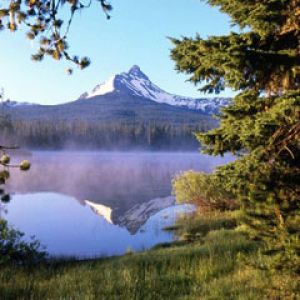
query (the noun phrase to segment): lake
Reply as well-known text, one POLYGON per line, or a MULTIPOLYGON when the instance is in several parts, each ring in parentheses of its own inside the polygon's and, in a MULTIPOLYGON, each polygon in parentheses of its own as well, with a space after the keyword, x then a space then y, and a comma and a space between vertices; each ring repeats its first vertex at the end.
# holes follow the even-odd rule
POLYGON ((232 160, 232 156, 218 157, 213 157, 197 153, 157 152, 79 152, 73 151, 67 152, 41 151, 32 153, 31 157, 25 157, 32 162, 32 168, 27 172, 12 170, 7 188, 13 197, 8 204, 1 204, 0 215, 16 228, 25 233, 25 239, 34 236, 45 246, 48 253, 53 256, 75 256, 79 258, 89 258, 102 256, 121 255, 130 250, 137 251, 149 248, 159 243, 172 241, 177 238, 171 232, 163 231, 164 227, 174 224, 178 215, 184 212, 189 213, 194 209, 191 205, 175 205, 175 200, 171 192, 171 182, 173 177, 180 172, 188 170, 198 170, 210 172, 217 166, 232 160))

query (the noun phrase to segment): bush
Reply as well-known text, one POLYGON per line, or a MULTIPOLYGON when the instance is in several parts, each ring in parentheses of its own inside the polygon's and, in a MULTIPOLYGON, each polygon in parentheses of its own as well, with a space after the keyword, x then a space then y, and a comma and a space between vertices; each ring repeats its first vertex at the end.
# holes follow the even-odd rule
POLYGON ((41 261, 46 257, 46 252, 40 250, 41 246, 39 242, 33 238, 28 243, 22 240, 24 234, 19 231, 9 227, 6 221, 0 218, 0 265, 10 263, 23 264, 27 264, 36 263, 41 261))
POLYGON ((173 192, 175 195, 177 202, 181 203, 188 202, 194 203, 200 210, 202 212, 214 210, 221 210, 219 211, 232 210, 238 208, 238 206, 231 193, 225 190, 217 173, 207 174, 200 172, 187 171, 177 176, 173 181, 173 192))

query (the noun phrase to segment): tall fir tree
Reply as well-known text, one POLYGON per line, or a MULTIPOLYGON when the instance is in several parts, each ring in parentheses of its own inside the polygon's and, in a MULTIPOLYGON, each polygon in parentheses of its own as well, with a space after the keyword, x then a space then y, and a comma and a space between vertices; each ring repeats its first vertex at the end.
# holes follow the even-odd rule
POLYGON ((209 4, 217 7, 232 18, 233 24, 242 29, 237 33, 233 32, 225 36, 212 36, 204 40, 198 35, 194 38, 172 39, 174 46, 170 55, 175 60, 178 71, 190 74, 190 81, 196 84, 203 83, 201 90, 211 93, 218 93, 227 87, 240 92, 221 113, 219 127, 204 134, 198 134, 198 138, 202 145, 204 152, 215 155, 221 155, 229 151, 237 154, 238 159, 234 162, 217 169, 213 176, 222 182, 224 189, 238 200, 244 216, 243 221, 252 237, 265 242, 265 253, 272 255, 272 265, 282 269, 299 272, 300 263, 299 259, 300 247, 299 235, 300 225, 300 22, 300 0, 207 0, 209 4))

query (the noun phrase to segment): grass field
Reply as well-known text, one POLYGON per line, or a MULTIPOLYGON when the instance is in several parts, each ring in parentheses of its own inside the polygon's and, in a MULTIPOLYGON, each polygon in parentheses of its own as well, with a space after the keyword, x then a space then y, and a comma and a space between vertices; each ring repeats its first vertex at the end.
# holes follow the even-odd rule
POLYGON ((263 259, 260 257, 258 244, 247 239, 243 233, 235 228, 236 224, 236 216, 228 214, 219 214, 208 217, 198 217, 188 220, 181 220, 177 226, 166 230, 175 230, 182 238, 179 242, 172 244, 162 244, 151 250, 140 253, 130 253, 121 257, 116 257, 87 261, 55 261, 29 267, 10 265, 1 268, 0 277, 0 299, 188 299, 297 299, 296 289, 297 280, 284 276, 276 276, 253 268, 250 262, 263 263, 263 259))

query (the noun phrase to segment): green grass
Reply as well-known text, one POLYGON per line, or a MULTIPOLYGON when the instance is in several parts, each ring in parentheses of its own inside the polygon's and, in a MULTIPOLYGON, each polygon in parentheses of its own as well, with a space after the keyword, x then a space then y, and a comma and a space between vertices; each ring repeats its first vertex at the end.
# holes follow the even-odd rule
MULTIPOLYGON (((179 226, 181 234, 187 233, 201 238, 185 240, 184 236, 181 241, 172 245, 163 244, 151 250, 140 253, 131 253, 125 256, 81 262, 77 261, 58 261, 31 267, 14 266, 10 265, 1 268, 0 275, 0 299, 188 299, 290 299, 288 298, 272 298, 272 291, 270 287, 274 285, 273 278, 269 276, 263 271, 258 271, 245 264, 245 256, 249 260, 257 260, 258 254, 258 245, 254 242, 247 239, 241 232, 228 227, 233 226, 233 216, 224 214, 206 218, 197 218, 189 222, 181 220, 184 225, 179 226), (228 225, 224 227, 224 223, 228 225)), ((290 280, 287 284, 292 284, 290 280)))

